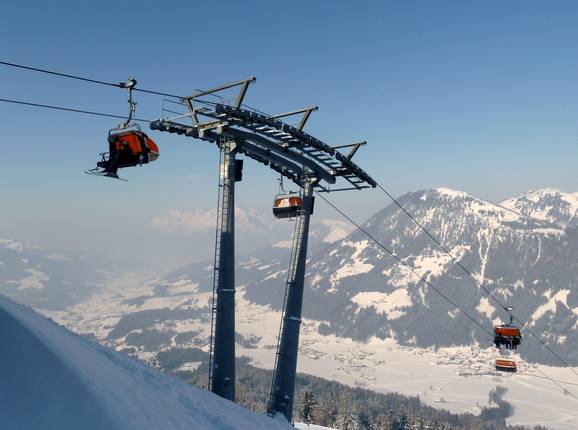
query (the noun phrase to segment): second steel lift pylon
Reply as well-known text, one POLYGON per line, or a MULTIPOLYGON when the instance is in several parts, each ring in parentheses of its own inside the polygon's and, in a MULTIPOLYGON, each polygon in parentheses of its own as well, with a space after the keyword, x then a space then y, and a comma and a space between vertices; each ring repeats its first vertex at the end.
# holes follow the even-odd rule
POLYGON ((213 393, 230 400, 235 400, 235 316, 234 312, 235 282, 235 257, 234 252, 235 234, 234 212, 235 202, 235 182, 241 180, 242 160, 236 160, 235 154, 236 150, 234 141, 226 138, 221 138, 218 143, 220 150, 219 195, 218 203, 214 266, 212 311, 209 374, 209 384, 213 393))
POLYGON ((314 191, 325 192, 362 189, 376 186, 376 182, 350 159, 364 142, 332 147, 303 131, 306 122, 316 107, 302 109, 278 115, 269 115, 244 107, 242 103, 249 85, 255 77, 205 91, 201 91, 182 99, 182 104, 188 109, 187 113, 170 118, 153 121, 150 125, 151 129, 184 135, 217 144, 221 152, 218 219, 216 236, 211 334, 210 389, 218 395, 234 401, 235 395, 234 247, 234 184, 241 179, 241 160, 236 160, 236 154, 243 154, 269 167, 297 184, 301 189, 303 205, 296 219, 296 227, 291 260, 286 286, 282 325, 275 363, 275 368, 268 409, 270 415, 282 414, 288 421, 292 420, 294 390, 303 297, 310 215, 313 211, 314 191), (233 103, 227 103, 215 93, 240 86, 240 90, 233 103), (302 115, 299 125, 293 126, 279 120, 292 115, 302 115), (339 178, 348 183, 347 187, 331 188, 339 178), (353 147, 346 156, 335 149, 353 147), (186 125, 176 121, 187 118, 192 120, 192 125, 186 125), (206 95, 217 96, 218 101, 202 99, 206 95))

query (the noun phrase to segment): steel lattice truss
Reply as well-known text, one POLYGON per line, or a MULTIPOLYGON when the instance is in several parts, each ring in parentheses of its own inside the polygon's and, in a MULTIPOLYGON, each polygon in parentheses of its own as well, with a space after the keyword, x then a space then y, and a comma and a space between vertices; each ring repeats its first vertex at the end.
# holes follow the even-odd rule
POLYGON ((375 187, 376 183, 371 177, 351 160, 357 149, 366 142, 336 147, 332 147, 302 130, 308 117, 316 108, 309 108, 274 116, 265 114, 243 107, 241 103, 247 87, 253 79, 199 93, 181 100, 190 113, 172 118, 155 120, 150 125, 151 129, 184 135, 203 140, 217 143, 220 138, 228 138, 235 141, 237 151, 269 167, 301 186, 305 179, 312 180, 318 192, 324 192, 375 187), (236 85, 244 85, 235 104, 215 103, 199 100, 200 96, 206 95, 236 85), (304 114, 299 126, 293 126, 278 119, 295 114, 304 114), (348 155, 343 154, 335 148, 354 147, 348 155), (192 125, 186 125, 177 121, 186 118, 192 119, 192 125), (344 186, 332 188, 340 177, 344 182, 344 186))

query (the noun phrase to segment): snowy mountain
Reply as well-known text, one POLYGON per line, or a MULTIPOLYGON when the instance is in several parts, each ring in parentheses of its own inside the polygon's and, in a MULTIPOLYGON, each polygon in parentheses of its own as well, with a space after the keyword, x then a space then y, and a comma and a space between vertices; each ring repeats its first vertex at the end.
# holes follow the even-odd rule
MULTIPOLYGON (((503 303, 516 306, 516 313, 522 321, 526 321, 574 363, 578 363, 578 318, 577 263, 578 231, 519 214, 461 192, 442 188, 406 194, 398 200, 429 231, 503 303)), ((374 336, 394 339, 401 344, 425 347, 478 344, 484 345, 489 343, 488 334, 476 329, 469 321, 407 270, 368 240, 362 232, 354 232, 345 239, 311 255, 307 274, 308 288, 304 309, 304 316, 323 322, 319 331, 364 341, 374 336)), ((367 221, 364 227, 417 272, 421 274, 491 330, 492 325, 507 317, 505 313, 446 255, 396 206, 390 205, 367 221)), ((272 273, 247 285, 246 297, 250 302, 278 307, 282 296, 279 286, 284 276, 272 273)), ((559 365, 536 345, 522 351, 531 358, 559 365)))
MULTIPOLYGON (((538 219, 474 197, 466 193, 440 188, 409 193, 399 198, 399 202, 411 213, 503 303, 515 305, 517 316, 542 335, 571 362, 578 363, 578 260, 578 230, 554 223, 549 219, 538 219)), ((401 345, 427 347, 480 344, 489 346, 488 334, 480 330, 402 266, 368 240, 362 232, 356 231, 337 241, 311 247, 307 275, 304 317, 318 322, 319 332, 364 341, 374 336, 383 339, 393 339, 401 345)), ((186 328, 185 320, 206 322, 212 281, 211 263, 197 263, 185 267, 134 289, 123 289, 113 306, 116 322, 107 319, 108 330, 100 326, 98 331, 110 341, 121 342, 138 349, 153 351, 169 344, 173 336, 186 328), (175 327, 164 331, 157 326, 163 321, 174 321, 175 327), (135 328, 144 332, 130 334, 135 328)), ((506 318, 505 312, 495 303, 396 206, 390 205, 370 218, 363 226, 374 236, 488 328, 506 318)), ((239 299, 250 305, 280 310, 289 252, 285 247, 274 247, 237 260, 237 282, 239 286, 239 299)), ((527 336, 522 353, 533 359, 559 365, 527 336)), ((550 200, 551 192, 536 193, 550 200)), ((250 338, 255 333, 239 333, 250 338)), ((105 300, 98 295, 95 300, 105 300)))
POLYGON ((547 188, 543 189, 533 190, 516 197, 503 201, 501 205, 526 216, 552 223, 552 224, 565 227, 578 225, 576 217, 576 213, 578 209, 578 193, 565 193, 556 189, 547 188))
POLYGON ((60 310, 80 302, 110 284, 122 280, 127 281, 123 276, 130 271, 133 277, 142 280, 144 276, 151 276, 150 272, 146 273, 138 265, 96 255, 86 252, 68 252, 56 251, 10 239, 0 238, 0 292, 22 303, 39 308, 53 310, 60 310))
MULTIPOLYGON (((153 217, 149 227, 165 240, 184 248, 191 261, 203 261, 212 258, 215 236, 216 208, 188 210, 173 209, 161 215, 153 217), (207 243, 207 247, 191 247, 190 243, 207 243)), ((251 209, 235 206, 235 220, 236 250, 238 255, 252 254, 260 249, 274 247, 290 247, 291 243, 289 238, 293 231, 294 223, 287 220, 281 220, 275 219, 270 211, 251 209)), ((353 230, 348 223, 338 220, 313 218, 311 225, 310 245, 314 246, 340 240, 353 230)))
POLYGON ((36 430, 84 429, 93 430, 201 429, 205 430, 290 429, 289 425, 252 412, 203 390, 199 390, 169 377, 143 363, 107 349, 73 334, 26 308, 0 295, 0 337, 2 341, 2 353, 0 357, 0 416, 1 428, 36 430))

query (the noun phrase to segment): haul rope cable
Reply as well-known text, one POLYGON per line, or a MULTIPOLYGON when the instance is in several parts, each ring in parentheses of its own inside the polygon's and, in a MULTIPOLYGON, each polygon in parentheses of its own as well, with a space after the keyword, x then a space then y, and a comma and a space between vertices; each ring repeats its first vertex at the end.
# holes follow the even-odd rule
MULTIPOLYGON (((484 326, 446 295, 428 281, 424 276, 419 274, 400 257, 380 242, 365 229, 321 194, 316 191, 316 195, 318 196, 353 225, 387 253, 412 273, 416 277, 429 287, 435 291, 449 303, 453 306, 480 328, 491 336, 494 334, 484 326)), ((567 393, 576 400, 578 401, 578 397, 563 387, 555 380, 550 377, 536 365, 520 357, 519 358, 520 360, 525 362, 544 376, 544 378, 549 380, 559 388, 563 390, 565 394, 567 393)), ((573 383, 566 382, 570 385, 577 385, 573 383)))
MULTIPOLYGON (((120 88, 124 88, 124 83, 116 83, 99 80, 71 74, 58 72, 14 63, 4 61, 0 61, 0 65, 22 69, 56 76, 93 83, 108 86, 120 88)), ((182 100, 183 96, 157 91, 150 90, 139 88, 134 88, 133 91, 150 94, 163 96, 182 100)), ((194 101, 203 104, 214 106, 219 103, 201 99, 194 99, 194 101)), ((241 105, 264 115, 269 115, 255 108, 245 104, 241 105)), ((209 94, 210 97, 215 95, 209 94)), ((194 90, 198 92, 202 90, 194 90)), ((181 103, 175 102, 175 103, 179 104, 181 103)))
MULTIPOLYGON (((0 98, 0 102, 29 106, 36 107, 44 108, 62 111, 78 113, 87 114, 97 116, 115 118, 122 119, 126 119, 126 116, 105 113, 64 107, 51 105, 42 104, 17 100, 10 99, 0 98)), ((135 118, 134 121, 145 122, 150 122, 150 120, 144 119, 135 118)))
MULTIPOLYGON (((445 254, 449 256, 455 264, 459 266, 468 276, 472 278, 477 285, 491 298, 505 310, 507 310, 507 306, 502 303, 499 299, 480 282, 476 278, 471 271, 470 271, 437 239, 406 209, 384 188, 376 181, 378 188, 382 190, 392 201, 397 206, 435 243, 443 250, 445 254)), ((527 322, 523 322, 514 315, 513 318, 516 321, 537 340, 553 355, 577 376, 578 374, 568 362, 557 353, 543 340, 527 326, 527 322)))
MULTIPOLYGON (((122 83, 115 83, 98 80, 75 75, 57 72, 49 70, 32 67, 3 61, 0 61, 0 65, 3 65, 16 68, 48 74, 87 82, 120 88, 124 88, 122 83)), ((138 88, 134 88, 134 91, 158 95, 175 98, 181 98, 181 96, 161 92, 142 89, 138 88)))
MULTIPOLYGON (((71 74, 58 72, 46 69, 44 69, 18 64, 4 61, 0 61, 0 65, 42 73, 61 77, 93 83, 108 86, 120 88, 125 88, 124 83, 116 83, 99 80, 71 74)), ((150 90, 139 88, 134 88, 133 91, 168 97, 178 99, 183 99, 183 96, 157 91, 150 90)), ((196 102, 211 105, 215 105, 219 103, 213 102, 207 100, 195 99, 196 102)), ((246 106, 251 109, 257 111, 257 109, 246 106)))

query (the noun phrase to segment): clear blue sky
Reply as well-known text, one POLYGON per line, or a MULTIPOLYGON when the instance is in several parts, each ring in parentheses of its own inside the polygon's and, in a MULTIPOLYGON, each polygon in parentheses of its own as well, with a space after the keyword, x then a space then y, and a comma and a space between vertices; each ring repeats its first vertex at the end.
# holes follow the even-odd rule
MULTIPOLYGON (((496 201, 533 188, 549 186, 577 192, 578 126, 578 2, 502 1, 421 1, 358 2, 320 1, 265 2, 117 1, 4 2, 0 19, 0 59, 118 83, 133 75, 142 88, 185 94, 196 88, 204 88, 253 75, 257 78, 245 101, 270 113, 318 104, 307 130, 332 145, 365 139, 370 143, 358 155, 357 162, 395 194, 422 188, 448 186, 496 201)), ((0 104, 0 179, 4 187, 0 217, 0 235, 65 247, 84 247, 101 251, 110 248, 127 255, 169 246, 182 256, 188 244, 167 241, 147 230, 151 219, 172 209, 192 210, 214 207, 217 154, 214 146, 181 137, 150 132, 161 148, 161 158, 151 167, 126 171, 129 183, 118 183, 81 174, 96 163, 96 154, 106 148, 106 133, 116 120, 0 104)), ((0 97, 124 114, 127 94, 117 89, 0 67, 0 97)), ((244 181, 239 185, 238 204, 268 211, 276 187, 274 175, 250 160, 247 164, 244 181)), ((361 221, 388 203, 378 191, 335 195, 334 199, 361 221)), ((137 93, 138 117, 158 118, 161 98, 137 93)), ((318 216, 337 217, 318 205, 318 216)))

